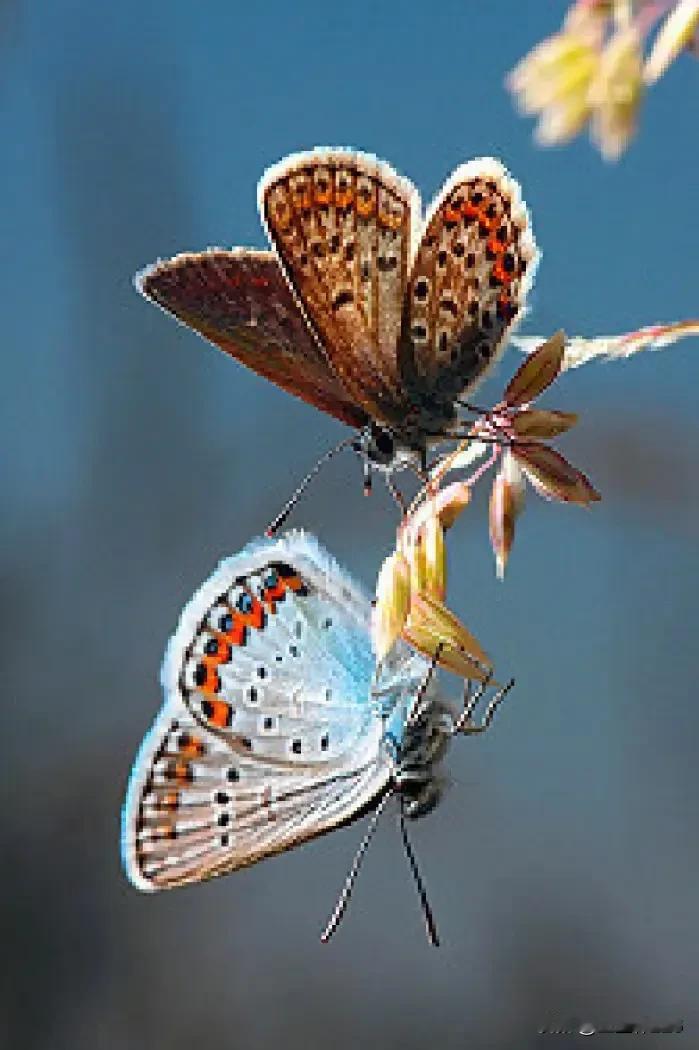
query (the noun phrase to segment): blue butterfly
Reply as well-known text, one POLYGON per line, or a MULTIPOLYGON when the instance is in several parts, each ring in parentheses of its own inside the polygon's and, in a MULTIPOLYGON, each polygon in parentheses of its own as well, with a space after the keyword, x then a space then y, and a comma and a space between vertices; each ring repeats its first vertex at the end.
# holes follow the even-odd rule
POLYGON ((429 812, 440 798, 441 782, 435 768, 454 734, 481 732, 490 724, 496 707, 513 683, 494 694, 479 725, 471 718, 488 682, 466 692, 463 712, 455 715, 435 693, 433 675, 439 653, 431 663, 399 642, 382 664, 375 665, 369 629, 371 604, 359 587, 310 534, 296 530, 273 540, 258 540, 222 563, 187 604, 166 653, 161 675, 165 702, 135 761, 122 812, 122 857, 129 879, 141 890, 150 891, 201 881, 254 863, 374 811, 322 940, 328 940, 340 921, 379 817, 391 798, 398 797, 400 832, 423 906, 430 941, 438 943, 437 932, 406 829, 406 820, 429 812))

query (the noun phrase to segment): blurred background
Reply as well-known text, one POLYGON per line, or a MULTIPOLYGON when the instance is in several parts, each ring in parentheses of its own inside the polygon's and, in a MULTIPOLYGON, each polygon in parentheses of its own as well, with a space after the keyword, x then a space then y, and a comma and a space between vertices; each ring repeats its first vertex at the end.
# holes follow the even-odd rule
MULTIPOLYGON (((265 167, 293 149, 344 143, 381 154, 416 182, 427 202, 453 167, 473 155, 498 154, 521 181, 543 256, 525 332, 593 335, 697 315, 696 173, 699 66, 680 60, 647 99, 639 138, 617 166, 606 166, 583 139, 562 150, 538 151, 503 87, 503 76, 532 45, 557 27, 566 5, 504 2, 242 4, 234 0, 4 3, 0 7, 3 350, 0 550, 4 700, 2 883, 4 919, 0 1046, 45 1049, 312 1046, 539 1048, 553 1040, 536 1032, 545 1025, 685 1022, 685 1046, 696 1040, 699 939, 697 523, 699 345, 694 341, 623 363, 593 364, 562 378, 544 404, 583 413, 580 425, 560 446, 604 494, 589 512, 530 499, 504 585, 496 581, 487 539, 486 488, 450 534, 451 603, 517 684, 491 733, 453 746, 448 762, 453 784, 442 806, 413 833, 444 942, 441 951, 429 949, 395 826, 386 820, 369 855, 346 920, 329 948, 317 941, 362 831, 358 825, 210 885, 145 897, 129 886, 118 865, 119 812, 130 763, 160 703, 158 672, 164 645, 188 596, 220 559, 259 533, 315 458, 342 435, 341 427, 236 365, 140 299, 131 285, 132 273, 157 257, 212 245, 265 245, 255 205, 256 182, 265 167)), ((328 467, 295 514, 369 587, 392 540, 395 512, 381 486, 365 501, 358 462, 350 455, 328 467)), ((479 400, 495 396, 519 358, 510 350, 479 400)), ((647 1036, 643 1047, 668 1046, 667 1037, 647 1036)))

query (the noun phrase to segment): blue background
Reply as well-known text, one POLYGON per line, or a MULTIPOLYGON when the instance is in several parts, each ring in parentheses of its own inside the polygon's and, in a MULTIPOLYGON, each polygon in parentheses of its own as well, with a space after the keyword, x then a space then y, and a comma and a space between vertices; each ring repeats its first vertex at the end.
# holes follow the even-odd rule
MULTIPOLYGON (((454 783, 441 807, 413 833, 445 944, 439 953, 428 948, 395 827, 387 820, 368 859, 347 919, 329 949, 316 940, 362 830, 354 826, 218 883, 142 898, 124 881, 118 862, 119 809, 131 759, 160 702, 157 668, 181 606, 222 555, 235 552, 272 517, 298 478, 343 429, 215 352, 138 298, 131 274, 157 257, 212 245, 265 245, 255 206, 255 183, 265 167, 290 151, 320 144, 349 144, 384 156, 430 197, 456 164, 483 153, 500 156, 522 184, 543 254, 526 331, 596 334, 697 315, 697 65, 683 57, 646 99, 639 138, 617 166, 606 166, 583 138, 563 150, 539 151, 503 88, 503 76, 536 41, 556 29, 565 5, 504 2, 243 4, 236 2, 5 3, 0 8, 3 349, 0 553, 4 695, 2 898, 8 916, 0 1020, 3 1046, 85 1048, 228 1046, 536 1047, 550 1044, 537 1030, 548 1023, 695 1022, 699 932, 697 549, 697 340, 620 364, 595 364, 564 377, 544 403, 583 414, 562 448, 591 475, 605 499, 589 512, 530 499, 505 583, 495 580, 487 539, 484 489, 450 536, 451 603, 518 684, 489 735, 456 743, 447 762, 454 783)), ((395 513, 383 489, 363 500, 358 463, 350 455, 326 470, 296 514, 369 586, 391 542, 395 513)), ((480 399, 494 398, 519 356, 510 350, 480 399)))

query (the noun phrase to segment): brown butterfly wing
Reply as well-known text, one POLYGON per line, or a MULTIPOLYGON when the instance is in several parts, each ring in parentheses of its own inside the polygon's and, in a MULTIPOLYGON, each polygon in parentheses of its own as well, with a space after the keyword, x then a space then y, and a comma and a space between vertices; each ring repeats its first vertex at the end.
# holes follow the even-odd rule
POLYGON ((260 213, 290 283, 345 388, 370 416, 391 425, 399 424, 405 415, 407 396, 396 354, 403 301, 409 271, 413 221, 419 213, 419 200, 414 187, 376 157, 348 151, 321 149, 287 158, 264 174, 259 190, 260 213))
POLYGON ((360 428, 367 423, 366 412, 354 403, 335 374, 295 301, 273 253, 242 249, 211 249, 200 253, 183 254, 151 266, 137 275, 136 284, 144 296, 249 368, 288 392, 353 427, 360 428))
POLYGON ((521 200, 518 185, 499 162, 491 158, 479 158, 457 169, 434 201, 427 215, 423 236, 414 260, 403 310, 399 356, 415 400, 423 404, 449 406, 456 397, 474 389, 504 349, 506 338, 523 312, 527 292, 532 281, 538 257, 525 204, 521 200))

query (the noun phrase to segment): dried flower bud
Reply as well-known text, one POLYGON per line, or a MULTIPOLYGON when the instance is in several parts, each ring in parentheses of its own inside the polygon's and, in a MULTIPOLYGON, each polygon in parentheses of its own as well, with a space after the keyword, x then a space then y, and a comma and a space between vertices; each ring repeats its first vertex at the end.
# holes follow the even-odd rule
POLYGON ((433 514, 428 519, 422 531, 422 544, 424 552, 425 566, 425 592, 439 600, 444 599, 446 591, 446 555, 444 539, 444 530, 437 516, 433 514))
POLYGON ((534 442, 518 444, 512 447, 511 452, 524 471, 528 479, 539 493, 546 498, 585 505, 601 500, 600 496, 585 475, 574 467, 562 456, 547 446, 534 442))
POLYGON ((524 502, 524 482, 522 473, 511 453, 507 452, 503 457, 502 467, 496 476, 492 488, 489 509, 489 527, 491 543, 496 559, 497 576, 501 579, 504 575, 505 569, 514 540, 516 519, 521 512, 524 502))
POLYGON ((418 530, 413 530, 411 534, 406 534, 405 544, 409 568, 409 580, 410 594, 415 595, 426 590, 427 582, 427 564, 422 529, 418 530))
POLYGON ((561 368, 565 347, 565 336, 562 331, 558 331, 524 361, 510 381, 502 398, 509 407, 517 407, 530 403, 544 391, 557 377, 561 368))
POLYGON ((484 681, 492 667, 491 662, 476 639, 465 627, 440 601, 425 594, 413 596, 409 616, 403 628, 402 636, 411 645, 426 656, 431 659, 441 644, 440 665, 463 677, 484 681))
POLYGON ((512 423, 514 433, 519 437, 525 437, 543 439, 552 438, 568 430, 577 423, 578 417, 576 413, 568 413, 552 410, 533 409, 520 411, 514 417, 512 423))
POLYGON ((372 631, 374 647, 378 661, 384 658, 399 636, 407 618, 410 599, 410 576, 408 564, 402 552, 396 551, 384 560, 377 580, 376 601, 372 617, 372 631))

